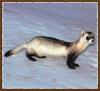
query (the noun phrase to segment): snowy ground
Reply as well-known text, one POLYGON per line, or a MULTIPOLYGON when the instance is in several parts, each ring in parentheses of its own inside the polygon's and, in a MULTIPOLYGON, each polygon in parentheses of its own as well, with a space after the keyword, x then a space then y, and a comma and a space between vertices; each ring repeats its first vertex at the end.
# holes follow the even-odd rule
MULTIPOLYGON (((77 40, 82 30, 91 31, 95 33, 97 39, 97 3, 56 3, 52 4, 48 3, 18 3, 4 3, 3 6, 3 54, 10 49, 18 45, 26 42, 35 36, 40 35, 44 35, 53 37, 67 41, 72 41, 77 40)), ((67 88, 65 89, 72 88, 83 88, 81 89, 88 88, 97 88, 97 75, 98 65, 97 44, 99 43, 95 42, 97 43, 93 46, 89 47, 87 51, 78 58, 77 61, 80 65, 80 67, 75 70, 73 70, 69 69, 66 65, 66 59, 62 58, 54 58, 38 59, 38 61, 34 62, 28 60, 25 55, 25 51, 19 53, 13 56, 6 58, 3 55, 2 66, 2 75, 3 79, 2 86, 4 88, 67 88)))

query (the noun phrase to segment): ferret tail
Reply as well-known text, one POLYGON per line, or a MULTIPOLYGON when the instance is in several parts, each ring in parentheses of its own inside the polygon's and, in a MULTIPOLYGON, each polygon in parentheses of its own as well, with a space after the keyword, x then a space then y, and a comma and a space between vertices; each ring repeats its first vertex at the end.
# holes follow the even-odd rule
POLYGON ((8 57, 17 53, 21 51, 22 51, 22 50, 27 48, 27 44, 23 44, 23 45, 18 46, 8 51, 4 54, 6 58, 7 57, 8 57))

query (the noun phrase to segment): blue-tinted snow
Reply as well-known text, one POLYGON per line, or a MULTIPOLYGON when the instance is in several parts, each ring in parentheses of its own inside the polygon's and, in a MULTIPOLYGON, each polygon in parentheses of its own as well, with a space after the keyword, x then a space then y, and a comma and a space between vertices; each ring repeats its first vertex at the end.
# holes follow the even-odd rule
MULTIPOLYGON (((4 3, 3 6, 3 54, 10 49, 20 44, 24 43, 28 41, 35 36, 40 35, 49 36, 53 37, 67 41, 73 41, 78 39, 81 31, 91 31, 95 33, 97 39, 98 34, 97 31, 97 3, 45 3, 4 3)), ((80 67, 75 70, 73 70, 69 69, 66 65, 66 59, 62 58, 52 58, 40 59, 39 58, 37 62, 32 62, 25 57, 25 51, 19 53, 13 56, 6 58, 3 55, 2 66, 3 75, 3 80, 2 87, 5 88, 97 88, 97 72, 98 68, 97 63, 98 65, 97 44, 99 43, 95 42, 97 43, 93 46, 89 47, 87 51, 78 58, 77 61, 80 65, 80 67)))

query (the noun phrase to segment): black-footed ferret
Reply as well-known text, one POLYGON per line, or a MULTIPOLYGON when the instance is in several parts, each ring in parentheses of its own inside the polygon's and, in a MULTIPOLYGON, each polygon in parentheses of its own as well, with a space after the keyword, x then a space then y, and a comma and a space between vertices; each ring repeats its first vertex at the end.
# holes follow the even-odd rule
POLYGON ((17 53, 23 50, 24 49, 26 49, 26 54, 27 58, 33 61, 35 61, 37 60, 33 57, 42 58, 51 57, 55 57, 55 56, 57 57, 62 56, 67 58, 66 64, 67 64, 69 68, 74 69, 77 67, 79 67, 79 65, 75 63, 76 58, 87 49, 87 47, 94 44, 95 43, 95 39, 94 34, 93 32, 86 31, 82 31, 80 37, 77 41, 73 42, 65 42, 65 41, 54 38, 42 36, 39 36, 35 37, 30 41, 26 43, 16 47, 13 49, 12 49, 5 53, 6 58, 7 57, 17 53))

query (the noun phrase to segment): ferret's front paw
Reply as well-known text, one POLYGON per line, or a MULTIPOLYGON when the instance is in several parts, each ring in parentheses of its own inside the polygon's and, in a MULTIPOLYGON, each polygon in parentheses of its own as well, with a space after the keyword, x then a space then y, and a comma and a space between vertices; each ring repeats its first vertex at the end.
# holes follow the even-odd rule
POLYGON ((79 67, 79 64, 74 63, 75 66, 78 67, 79 67))

